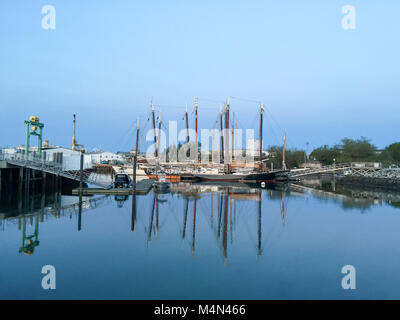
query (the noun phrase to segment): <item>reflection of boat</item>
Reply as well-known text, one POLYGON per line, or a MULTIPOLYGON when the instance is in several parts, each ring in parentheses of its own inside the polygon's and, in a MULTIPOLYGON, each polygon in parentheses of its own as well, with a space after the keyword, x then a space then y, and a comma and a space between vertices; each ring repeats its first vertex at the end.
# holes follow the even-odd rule
POLYGON ((114 199, 117 203, 117 207, 120 208, 122 208, 124 203, 128 198, 128 196, 126 195, 116 195, 114 198, 114 199))
POLYGON ((117 172, 114 178, 113 185, 114 188, 128 188, 131 186, 132 182, 128 174, 121 168, 118 173, 117 172))

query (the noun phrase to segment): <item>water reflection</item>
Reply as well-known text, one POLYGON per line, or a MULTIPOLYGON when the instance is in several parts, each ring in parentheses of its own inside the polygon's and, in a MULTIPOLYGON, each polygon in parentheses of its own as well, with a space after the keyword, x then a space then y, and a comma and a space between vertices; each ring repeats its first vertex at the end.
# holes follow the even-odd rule
POLYGON ((196 253, 199 210, 204 215, 225 263, 228 258, 235 236, 238 214, 242 217, 241 223, 248 224, 254 223, 252 228, 254 233, 249 235, 254 239, 256 257, 261 258, 263 254, 264 237, 269 235, 263 230, 264 214, 269 210, 268 201, 280 201, 280 207, 279 214, 282 227, 287 223, 288 199, 295 197, 308 197, 311 192, 313 197, 323 201, 333 201, 341 204, 343 209, 357 209, 362 212, 374 205, 381 205, 384 201, 394 207, 400 207, 400 193, 357 189, 349 189, 344 186, 336 185, 332 188, 332 182, 319 181, 317 186, 309 187, 294 185, 278 185, 268 189, 254 188, 240 184, 229 185, 195 184, 184 183, 172 185, 170 194, 151 193, 146 196, 131 196, 123 195, 109 196, 79 197, 62 194, 62 191, 39 193, 26 193, 22 195, 2 195, 0 209, 0 222, 4 228, 4 221, 18 222, 18 229, 22 234, 22 242, 18 252, 31 256, 40 243, 39 238, 39 224, 47 221, 52 218, 65 218, 77 215, 77 230, 81 232, 84 222, 82 213, 115 203, 118 210, 125 210, 130 207, 128 199, 132 198, 130 228, 132 232, 136 232, 138 222, 144 223, 144 229, 147 249, 151 246, 152 241, 159 238, 161 224, 160 216, 164 217, 177 213, 182 216, 177 235, 183 243, 189 242, 192 257, 196 253), (138 216, 137 200, 143 204, 138 216), (251 212, 255 212, 253 218, 246 216, 251 212))

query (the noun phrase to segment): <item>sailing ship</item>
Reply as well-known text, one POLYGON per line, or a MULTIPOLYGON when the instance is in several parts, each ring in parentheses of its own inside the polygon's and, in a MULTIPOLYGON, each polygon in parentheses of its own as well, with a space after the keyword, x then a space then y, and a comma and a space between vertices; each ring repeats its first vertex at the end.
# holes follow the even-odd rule
MULTIPOLYGON (((285 159, 285 135, 283 141, 283 153, 282 170, 271 170, 271 171, 264 167, 262 160, 263 156, 262 149, 262 140, 263 118, 263 105, 261 102, 260 115, 260 123, 259 156, 259 165, 258 170, 249 173, 233 172, 231 165, 229 162, 229 138, 225 138, 224 169, 224 173, 208 174, 195 174, 194 177, 201 181, 227 182, 260 183, 265 184, 281 182, 288 182, 290 170, 287 171, 285 159)), ((226 132, 229 132, 229 97, 225 106, 225 128, 226 132)), ((222 116, 221 118, 221 130, 222 128, 222 116)), ((232 144, 232 150, 233 148, 233 142, 232 144)))

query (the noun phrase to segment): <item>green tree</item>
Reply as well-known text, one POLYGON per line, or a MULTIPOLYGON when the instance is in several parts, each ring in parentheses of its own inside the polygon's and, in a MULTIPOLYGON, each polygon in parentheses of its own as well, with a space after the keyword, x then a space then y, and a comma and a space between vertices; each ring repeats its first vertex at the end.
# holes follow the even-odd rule
POLYGON ((346 138, 342 139, 342 151, 339 158, 339 162, 350 162, 361 161, 365 162, 370 161, 377 161, 376 146, 371 144, 370 140, 364 137, 359 138, 361 139, 355 140, 346 138))
POLYGON ((386 166, 392 164, 400 165, 400 142, 395 142, 397 143, 393 143, 385 148, 385 150, 381 153, 380 157, 380 161, 384 163, 386 166))
POLYGON ((319 161, 323 164, 326 165, 330 165, 333 163, 333 159, 338 159, 339 155, 340 156, 341 152, 338 146, 330 147, 326 145, 323 146, 318 148, 312 151, 311 156, 312 159, 315 159, 319 161))
MULTIPOLYGON (((287 149, 285 153, 286 157, 286 163, 287 167, 292 169, 296 167, 297 169, 304 161, 306 156, 305 151, 301 150, 291 149, 287 149)), ((268 151, 269 155, 267 159, 266 164, 269 168, 271 165, 272 162, 275 169, 282 168, 283 155, 281 146, 271 146, 268 151)))

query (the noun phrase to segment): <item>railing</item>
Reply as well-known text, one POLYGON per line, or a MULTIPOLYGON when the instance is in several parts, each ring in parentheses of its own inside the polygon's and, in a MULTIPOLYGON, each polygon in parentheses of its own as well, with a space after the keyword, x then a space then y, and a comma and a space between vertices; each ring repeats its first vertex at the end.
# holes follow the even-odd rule
MULTIPOLYGON (((80 170, 63 170, 63 165, 60 163, 52 161, 48 161, 31 154, 29 154, 27 158, 24 154, 18 153, 10 154, 4 153, 0 153, 0 160, 5 161, 10 164, 22 167, 24 167, 57 175, 77 181, 80 181, 80 170)), ((85 170, 83 172, 83 181, 84 183, 96 185, 106 189, 107 184, 98 181, 97 176, 85 170)))
POLYGON ((298 172, 292 172, 291 177, 300 177, 314 174, 334 172, 341 171, 345 172, 350 169, 350 174, 354 172, 363 175, 364 171, 367 172, 374 172, 378 170, 381 170, 381 166, 372 166, 366 165, 370 163, 365 163, 365 164, 353 162, 354 163, 342 163, 325 166, 322 166, 318 168, 312 168, 296 171, 298 172))

